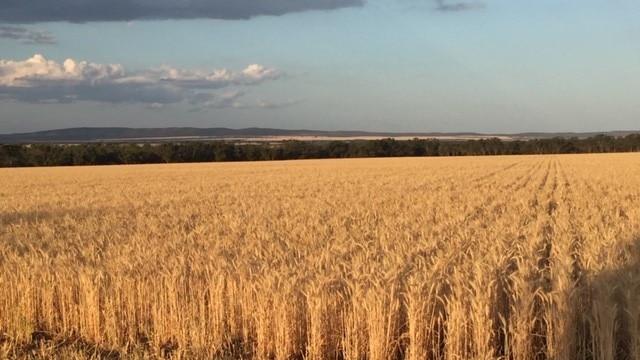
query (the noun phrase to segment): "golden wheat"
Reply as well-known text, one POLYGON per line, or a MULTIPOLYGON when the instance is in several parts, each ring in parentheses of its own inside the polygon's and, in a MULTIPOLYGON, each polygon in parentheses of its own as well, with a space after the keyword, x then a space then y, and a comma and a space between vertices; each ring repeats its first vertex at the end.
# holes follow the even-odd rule
POLYGON ((395 359, 640 359, 640 155, 596 155, 336 160, 247 163, 19 169, 0 169, 0 358, 210 358, 391 360, 395 359))

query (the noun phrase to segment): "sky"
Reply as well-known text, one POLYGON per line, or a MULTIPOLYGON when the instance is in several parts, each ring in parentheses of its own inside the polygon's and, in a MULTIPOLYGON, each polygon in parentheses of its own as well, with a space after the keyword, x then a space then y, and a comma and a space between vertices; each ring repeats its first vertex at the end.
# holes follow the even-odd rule
POLYGON ((640 130, 640 3, 636 0, 480 0, 260 0, 1 0, 0 5, 0 134, 75 127, 258 127, 296 129, 410 132, 471 132, 492 133, 640 130))

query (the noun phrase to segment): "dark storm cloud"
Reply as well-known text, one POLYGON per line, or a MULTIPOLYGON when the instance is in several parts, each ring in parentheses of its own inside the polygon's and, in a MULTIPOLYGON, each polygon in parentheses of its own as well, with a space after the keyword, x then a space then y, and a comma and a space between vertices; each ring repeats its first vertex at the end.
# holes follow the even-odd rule
POLYGON ((443 0, 436 0, 437 6, 435 9, 436 11, 447 12, 457 12, 462 11, 482 9, 486 8, 486 4, 482 1, 462 2, 452 3, 448 3, 443 0))
POLYGON ((15 40, 25 44, 54 44, 58 41, 47 31, 31 30, 27 28, 21 26, 7 25, 0 24, 0 38, 15 40))
POLYGON ((362 6, 366 0, 208 0, 54 0, 1 0, 0 5, 0 22, 15 23, 28 23, 61 21, 76 22, 105 21, 125 21, 151 19, 196 19, 200 18, 221 19, 247 19, 262 15, 283 15, 289 13, 313 10, 329 10, 347 7, 362 6))

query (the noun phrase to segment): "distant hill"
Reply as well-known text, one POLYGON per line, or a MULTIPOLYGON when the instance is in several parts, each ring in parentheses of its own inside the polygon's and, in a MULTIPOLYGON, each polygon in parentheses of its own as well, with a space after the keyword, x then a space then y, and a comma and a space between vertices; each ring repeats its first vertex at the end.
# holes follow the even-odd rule
POLYGON ((314 137, 326 139, 382 138, 384 137, 403 138, 407 137, 461 139, 498 137, 506 139, 521 139, 563 137, 587 137, 602 134, 614 136, 623 136, 636 132, 630 131, 602 132, 595 133, 531 133, 509 134, 451 133, 406 133, 346 131, 291 130, 267 128, 255 128, 233 129, 220 127, 216 128, 175 127, 161 128, 94 127, 81 127, 32 132, 28 133, 0 134, 0 143, 76 143, 99 142, 151 142, 174 141, 201 141, 221 139, 258 139, 263 138, 267 140, 276 138, 280 140, 298 138, 312 141, 314 137))

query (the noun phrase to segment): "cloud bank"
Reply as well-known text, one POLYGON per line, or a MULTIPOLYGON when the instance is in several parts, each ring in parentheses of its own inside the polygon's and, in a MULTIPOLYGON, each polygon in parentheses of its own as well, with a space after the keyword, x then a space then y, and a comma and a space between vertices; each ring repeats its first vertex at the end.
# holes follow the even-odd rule
POLYGON ((256 16, 267 15, 283 15, 289 13, 317 10, 329 10, 364 5, 365 0, 211 0, 54 0, 1 0, 0 5, 0 22, 13 23, 28 23, 66 21, 72 22, 109 21, 125 21, 151 19, 195 19, 199 18, 222 19, 248 19, 256 16))
POLYGON ((47 31, 30 30, 30 29, 20 26, 16 26, 0 24, 0 38, 15 40, 19 41, 25 44, 53 44, 57 43, 56 39, 47 31))
POLYGON ((81 101, 92 101, 110 103, 142 103, 154 108, 159 108, 166 104, 187 102, 193 105, 201 104, 205 105, 218 103, 222 107, 232 107, 237 98, 244 93, 227 92, 221 95, 216 95, 214 90, 234 86, 246 86, 257 85, 263 82, 278 79, 282 74, 276 69, 253 64, 240 71, 221 69, 210 72, 166 67, 128 71, 120 64, 100 64, 68 59, 61 63, 47 59, 41 55, 37 54, 23 61, 0 60, 0 100, 9 100, 33 103, 67 103, 81 101))
POLYGON ((486 5, 483 1, 461 2, 449 4, 442 0, 436 0, 437 6, 435 9, 436 11, 445 12, 457 12, 471 10, 485 9, 486 5))

